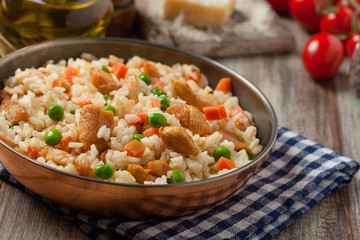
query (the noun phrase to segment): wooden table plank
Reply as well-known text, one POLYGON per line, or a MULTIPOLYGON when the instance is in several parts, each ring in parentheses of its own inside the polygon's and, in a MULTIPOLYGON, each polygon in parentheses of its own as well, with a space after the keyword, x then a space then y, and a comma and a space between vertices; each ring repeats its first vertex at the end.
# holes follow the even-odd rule
POLYGON ((35 199, 29 195, 9 184, 5 182, 1 181, 0 186, 0 239, 6 239, 10 240, 14 239, 56 239, 79 240, 88 240, 91 239, 87 236, 59 214, 44 203, 35 199))

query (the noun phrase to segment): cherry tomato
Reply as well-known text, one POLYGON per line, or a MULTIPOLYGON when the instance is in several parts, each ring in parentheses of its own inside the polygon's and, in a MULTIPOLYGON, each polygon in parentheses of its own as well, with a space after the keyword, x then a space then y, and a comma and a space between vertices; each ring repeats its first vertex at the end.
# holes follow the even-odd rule
POLYGON ((336 74, 344 58, 344 48, 341 40, 337 36, 325 32, 314 34, 310 39, 309 39, 304 48, 302 53, 302 57, 303 63, 306 69, 311 76, 317 80, 323 80, 331 77, 336 74))
POLYGON ((318 32, 320 24, 321 16, 317 13, 316 8, 316 1, 318 0, 290 0, 289 3, 289 8, 290 12, 294 19, 295 19, 307 30, 311 32, 318 32))
POLYGON ((289 0, 267 0, 271 5, 274 10, 280 14, 285 14, 289 12, 289 0))
POLYGON ((336 35, 343 34, 347 35, 351 33, 352 29, 352 16, 354 12, 351 8, 347 7, 338 7, 336 11, 337 12, 330 12, 327 14, 321 19, 320 26, 321 31, 331 33, 336 35))
POLYGON ((353 34, 347 41, 345 47, 346 47, 346 51, 347 55, 351 58, 352 56, 357 43, 358 42, 360 41, 360 32, 353 34))

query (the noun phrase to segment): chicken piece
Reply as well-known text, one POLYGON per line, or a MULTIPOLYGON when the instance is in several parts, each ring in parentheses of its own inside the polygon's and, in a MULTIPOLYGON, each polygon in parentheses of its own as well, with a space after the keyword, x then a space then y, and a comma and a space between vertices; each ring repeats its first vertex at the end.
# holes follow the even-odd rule
POLYGON ((110 133, 113 129, 114 125, 114 114, 110 111, 105 111, 100 108, 93 105, 85 105, 80 111, 80 116, 78 129, 79 133, 79 141, 83 143, 83 150, 88 151, 93 143, 96 146, 98 151, 101 152, 108 148, 108 141, 103 138, 98 139, 97 135, 99 130, 102 126, 106 126, 106 128, 110 128, 110 133))
POLYGON ((202 113, 203 111, 203 107, 216 105, 215 104, 207 99, 205 99, 202 97, 193 92, 191 88, 185 81, 177 80, 172 80, 171 83, 174 90, 177 96, 187 102, 187 104, 197 107, 202 113))
POLYGON ((231 133, 227 131, 222 130, 218 131, 222 134, 222 138, 221 141, 227 140, 234 143, 235 148, 233 149, 238 150, 246 149, 248 148, 248 144, 244 143, 240 141, 231 133))
POLYGON ((45 160, 54 162, 56 164, 61 166, 65 166, 69 164, 73 164, 74 163, 76 159, 74 156, 67 152, 59 149, 57 149, 50 147, 44 147, 39 153, 39 157, 43 157, 46 159, 45 160))
POLYGON ((116 83, 111 74, 106 72, 103 70, 99 68, 93 67, 90 71, 90 80, 93 85, 103 94, 107 94, 111 92, 112 90, 116 90, 118 88, 116 83))
POLYGON ((16 124, 21 121, 24 120, 28 119, 29 115, 29 114, 26 109, 17 103, 7 99, 4 99, 1 104, 0 109, 0 111, 4 111, 5 113, 5 118, 13 124, 16 124))
POLYGON ((58 165, 66 167, 69 164, 74 164, 75 167, 79 174, 83 176, 89 176, 92 172, 92 168, 91 170, 90 164, 86 163, 86 164, 79 162, 74 156, 67 152, 59 149, 57 149, 50 147, 45 147, 40 151, 38 156, 41 157, 45 158, 46 161, 51 161, 58 165))
POLYGON ((141 91, 141 86, 139 82, 139 81, 135 75, 131 75, 127 77, 126 77, 124 81, 124 85, 128 87, 129 93, 128 98, 131 99, 137 100, 138 99, 138 95, 141 91))
POLYGON ((193 106, 181 103, 174 103, 166 110, 170 114, 174 114, 175 116, 180 122, 183 127, 188 128, 195 134, 198 134, 202 135, 206 134, 210 134, 213 132, 210 126, 206 120, 203 114, 200 110, 193 106))
POLYGON ((11 98, 11 94, 6 91, 2 89, 1 91, 0 89, 0 102, 4 100, 5 99, 6 99, 10 100, 11 98))
POLYGON ((154 63, 151 63, 147 61, 145 63, 144 61, 143 68, 145 70, 143 70, 145 74, 146 74, 151 78, 159 78, 160 76, 160 74, 154 63))
POLYGON ((166 175, 167 171, 173 170, 172 169, 165 160, 154 160, 156 161, 152 161, 148 162, 148 168, 151 172, 151 174, 157 177, 162 177, 160 176, 166 175))
POLYGON ((159 135, 163 142, 170 147, 175 151, 184 155, 192 155, 197 156, 195 155, 199 154, 199 150, 196 148, 195 143, 190 135, 186 132, 184 128, 172 126, 167 126, 165 127, 161 127, 159 131, 159 135))
POLYGON ((141 166, 136 164, 129 164, 127 168, 127 171, 131 173, 134 178, 135 178, 137 182, 143 184, 145 180, 146 181, 152 181, 156 178, 150 174, 150 170, 149 169, 145 169, 141 166))

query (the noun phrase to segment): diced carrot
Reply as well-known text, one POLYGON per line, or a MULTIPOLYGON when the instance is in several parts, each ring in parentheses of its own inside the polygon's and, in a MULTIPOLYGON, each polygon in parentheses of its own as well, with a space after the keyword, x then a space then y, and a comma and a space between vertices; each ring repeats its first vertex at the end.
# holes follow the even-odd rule
POLYGON ((150 99, 150 104, 151 108, 158 107, 160 109, 161 108, 161 104, 160 100, 156 99, 152 99, 154 98, 150 99))
POLYGON ((203 108, 204 115, 206 120, 217 120, 221 119, 220 113, 218 107, 216 106, 208 106, 203 108))
POLYGON ((30 145, 29 144, 28 150, 26 154, 27 156, 33 159, 37 159, 38 157, 38 150, 34 147, 30 145))
POLYGON ((79 76, 79 70, 73 67, 69 66, 67 66, 65 72, 65 79, 67 79, 70 84, 73 84, 73 77, 75 77, 79 76))
POLYGON ((146 149, 146 148, 143 144, 136 140, 132 140, 132 141, 125 145, 123 150, 126 151, 127 151, 127 156, 136 157, 141 158, 143 155, 146 149))
POLYGON ((140 121, 136 122, 131 122, 125 119, 128 124, 131 125, 139 125, 143 123, 147 120, 147 116, 148 117, 146 113, 142 112, 137 112, 133 110, 131 110, 126 114, 133 114, 139 117, 140 117, 140 121))
POLYGON ((237 106, 231 110, 229 114, 229 116, 230 118, 238 114, 239 113, 243 113, 243 109, 239 106, 237 106))
POLYGON ((227 116, 226 110, 224 106, 222 105, 218 106, 208 106, 203 108, 204 115, 206 120, 220 120, 226 118, 227 116))
POLYGON ((227 113, 225 108, 224 105, 220 105, 218 106, 220 114, 220 115, 222 119, 227 118, 227 113))
POLYGON ((16 150, 25 155, 33 159, 37 159, 38 155, 38 153, 37 149, 30 145, 29 144, 28 151, 26 152, 22 149, 18 147, 15 147, 15 151, 16 150))
POLYGON ((112 73, 119 79, 122 78, 124 78, 128 70, 128 67, 124 64, 120 62, 116 62, 113 66, 111 72, 112 73))
POLYGON ((70 136, 65 137, 61 138, 61 140, 59 144, 60 149, 64 150, 64 151, 68 152, 72 149, 68 146, 70 142, 73 142, 73 138, 70 136))
POLYGON ((226 169, 230 169, 229 170, 235 167, 235 162, 227 158, 223 157, 221 157, 218 161, 216 165, 216 168, 220 170, 226 169))
POLYGON ((52 84, 52 88, 57 87, 59 87, 59 85, 57 81, 55 79, 52 84))
POLYGON ((9 139, 7 137, 1 136, 0 135, 0 139, 6 143, 9 143, 9 139))
POLYGON ((159 81, 156 81, 154 84, 154 88, 162 89, 163 91, 163 88, 167 85, 159 81))
POLYGON ((198 80, 200 80, 202 75, 201 74, 198 70, 194 69, 192 69, 192 71, 195 75, 196 77, 194 78, 188 74, 185 74, 185 80, 192 80, 196 82, 196 83, 200 81, 198 80))
POLYGON ((91 104, 91 100, 95 97, 95 94, 91 92, 83 92, 80 96, 76 104, 82 107, 86 105, 91 104))
POLYGON ((147 137, 151 137, 153 135, 159 135, 159 128, 149 127, 151 128, 146 129, 143 133, 144 136, 147 137))
POLYGON ((223 78, 221 78, 217 85, 215 89, 217 91, 221 91, 225 93, 233 91, 232 90, 231 83, 231 79, 227 77, 223 78))

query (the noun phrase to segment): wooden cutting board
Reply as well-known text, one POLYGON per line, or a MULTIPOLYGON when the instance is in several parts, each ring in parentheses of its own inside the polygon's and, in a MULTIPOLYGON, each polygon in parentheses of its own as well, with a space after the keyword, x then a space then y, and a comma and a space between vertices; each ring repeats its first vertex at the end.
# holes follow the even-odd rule
POLYGON ((226 23, 219 27, 209 28, 199 28, 183 23, 180 17, 174 20, 163 19, 163 0, 140 0, 134 1, 139 15, 141 32, 147 40, 154 42, 177 47, 199 54, 214 58, 227 57, 243 55, 264 54, 282 53, 294 50, 294 38, 288 29, 277 21, 278 17, 265 0, 236 0, 234 12, 231 17, 226 23))

